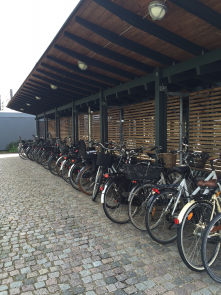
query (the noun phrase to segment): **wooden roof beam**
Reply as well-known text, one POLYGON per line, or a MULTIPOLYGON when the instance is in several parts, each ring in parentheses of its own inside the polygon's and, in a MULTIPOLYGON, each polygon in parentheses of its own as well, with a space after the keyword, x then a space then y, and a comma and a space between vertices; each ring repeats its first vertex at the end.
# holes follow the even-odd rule
POLYGON ((106 63, 99 61, 76 52, 72 50, 70 50, 64 47, 63 47, 56 44, 53 46, 58 50, 70 56, 87 64, 87 65, 91 65, 95 67, 99 68, 105 71, 115 74, 119 76, 122 76, 126 78, 132 80, 133 78, 134 80, 136 75, 132 73, 126 71, 110 65, 106 63))
POLYGON ((108 86, 110 85, 106 84, 90 79, 86 78, 82 76, 77 75, 71 72, 68 72, 57 68, 46 64, 45 63, 41 63, 41 67, 42 66, 61 75, 64 77, 70 78, 70 79, 84 83, 89 85, 93 85, 94 87, 98 87, 100 89, 104 89, 110 87, 108 86))
POLYGON ((46 58, 70 70, 80 74, 84 74, 84 76, 86 76, 100 80, 110 84, 117 85, 119 85, 121 81, 116 79, 111 78, 107 76, 94 72, 87 69, 87 71, 81 72, 83 71, 79 69, 78 66, 77 66, 73 64, 56 58, 52 56, 47 55, 46 58))
POLYGON ((64 35, 64 36, 77 43, 100 55, 116 61, 123 64, 141 71, 148 73, 152 73, 154 69, 154 68, 136 60, 128 57, 122 54, 116 52, 112 50, 108 49, 89 41, 70 33, 66 31, 65 30, 64 35))
POLYGON ((78 16, 76 16, 75 21, 93 32, 101 36, 111 42, 129 50, 141 55, 165 65, 172 65, 175 60, 165 55, 137 43, 131 40, 121 36, 106 29, 90 22, 78 16))
POLYGON ((198 17, 217 28, 221 30, 221 14, 214 10, 213 9, 197 0, 171 0, 169 1, 184 9, 185 10, 198 17))
POLYGON ((178 35, 146 19, 144 19, 140 16, 114 3, 108 0, 102 1, 104 0, 92 0, 128 23, 133 26, 164 41, 184 50, 195 55, 201 55, 203 51, 205 52, 208 51, 204 48, 178 35))
POLYGON ((72 80, 49 72, 40 69, 36 69, 36 71, 44 75, 56 80, 57 81, 62 82, 69 85, 85 90, 86 90, 90 92, 97 93, 95 92, 99 91, 99 88, 97 88, 78 82, 72 80))

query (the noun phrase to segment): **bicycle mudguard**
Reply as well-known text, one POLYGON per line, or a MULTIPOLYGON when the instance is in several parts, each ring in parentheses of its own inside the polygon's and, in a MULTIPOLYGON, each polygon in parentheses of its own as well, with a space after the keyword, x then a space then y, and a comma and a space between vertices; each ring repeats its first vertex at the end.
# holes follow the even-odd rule
POLYGON ((64 157, 64 155, 60 157, 59 157, 57 161, 56 160, 56 165, 57 165, 60 159, 64 157))
POLYGON ((114 179, 110 179, 105 183, 104 188, 101 194, 101 202, 103 205, 104 201, 104 197, 107 189, 112 182, 114 182, 114 179))
POLYGON ((177 218, 179 220, 179 224, 181 224, 183 220, 183 218, 186 212, 189 208, 190 206, 196 202, 198 201, 192 200, 186 204, 182 209, 179 214, 177 218))
POLYGON ((61 163, 60 170, 62 170, 64 166, 67 161, 68 160, 65 160, 61 163))
POLYGON ((159 194, 157 193, 153 193, 153 194, 150 198, 147 203, 147 207, 150 207, 151 205, 151 204, 155 198, 159 196, 159 194))

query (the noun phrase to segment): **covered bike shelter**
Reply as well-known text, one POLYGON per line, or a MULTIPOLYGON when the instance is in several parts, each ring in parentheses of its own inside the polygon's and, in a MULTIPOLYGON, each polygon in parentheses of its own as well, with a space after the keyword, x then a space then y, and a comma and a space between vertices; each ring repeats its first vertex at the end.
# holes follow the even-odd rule
POLYGON ((166 1, 168 10, 163 20, 152 20, 148 10, 150 0, 129 1, 121 0, 81 0, 69 17, 19 89, 8 104, 9 108, 31 114, 36 115, 37 135, 46 137, 48 130, 56 137, 72 136, 74 144, 80 139, 96 139, 102 142, 113 140, 117 142, 125 142, 128 147, 161 145, 164 153, 170 149, 178 149, 181 144, 182 136, 187 132, 191 149, 209 152, 211 156, 219 153, 221 134, 220 130, 221 94, 221 39, 219 38, 221 30, 221 5, 219 1, 175 0, 166 1))

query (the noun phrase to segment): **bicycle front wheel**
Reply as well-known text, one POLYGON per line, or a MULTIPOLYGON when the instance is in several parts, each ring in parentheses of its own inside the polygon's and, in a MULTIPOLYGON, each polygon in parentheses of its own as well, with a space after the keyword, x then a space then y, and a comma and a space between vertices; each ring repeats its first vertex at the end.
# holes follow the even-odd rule
POLYGON ((206 227, 210 221, 211 216, 213 207, 211 203, 203 200, 194 203, 187 209, 184 215, 183 220, 178 230, 177 235, 177 239, 178 249, 181 257, 184 263, 192 270, 200 272, 200 271, 204 271, 204 268, 201 257, 201 251, 202 237, 206 227))
POLYGON ((219 283, 221 283, 221 259, 220 261, 221 255, 220 251, 221 235, 221 213, 220 213, 212 219, 212 220, 208 225, 203 235, 201 250, 201 253, 202 261, 206 271, 213 280, 219 283))
POLYGON ((176 239, 177 235, 177 230, 172 227, 174 223, 174 215, 178 215, 181 210, 184 204, 182 197, 178 202, 176 208, 174 208, 176 203, 177 194, 177 190, 163 190, 160 194, 156 195, 149 205, 147 209, 146 216, 146 227, 148 232, 152 239, 159 243, 164 244, 171 243, 176 239), (173 213, 174 210, 174 214, 173 213))
POLYGON ((91 196, 93 192, 93 188, 95 183, 96 171, 93 171, 92 166, 92 165, 88 166, 87 166, 84 168, 82 170, 79 174, 78 185, 80 190, 87 195, 89 195, 91 196))

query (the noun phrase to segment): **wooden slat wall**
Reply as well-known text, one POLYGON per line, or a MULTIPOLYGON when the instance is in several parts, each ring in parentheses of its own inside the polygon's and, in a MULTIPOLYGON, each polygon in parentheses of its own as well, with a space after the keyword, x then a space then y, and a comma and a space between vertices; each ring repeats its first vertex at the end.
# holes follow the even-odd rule
POLYGON ((109 109, 108 112, 108 140, 109 142, 112 141, 116 143, 120 143, 120 109, 116 108, 117 109, 109 109))
POLYGON ((96 141, 100 142, 100 112, 95 112, 91 113, 91 139, 96 141))
POLYGON ((78 115, 78 130, 79 140, 86 140, 84 141, 88 140, 88 115, 86 114, 81 114, 83 115, 78 115))
POLYGON ((61 117, 60 120, 60 137, 62 140, 66 137, 69 137, 69 117, 61 117))
MULTIPOLYGON (((190 127, 189 132, 189 141, 190 149, 195 151, 199 151, 208 152, 210 156, 214 156, 217 157, 220 152, 221 148, 221 88, 216 88, 214 89, 209 89, 193 93, 190 95, 189 106, 189 123, 190 127)), ((221 170, 219 162, 216 169, 221 170)), ((206 166, 206 168, 210 168, 209 162, 206 166)))
POLYGON ((54 139, 56 137, 55 126, 55 120, 48 120, 48 133, 49 131, 54 139))
POLYGON ((124 107, 124 142, 128 148, 133 148, 143 146, 150 148, 155 145, 155 101, 150 101, 152 102, 147 102, 130 105, 124 107))
POLYGON ((180 99, 177 95, 176 97, 169 97, 171 98, 167 100, 167 151, 174 150, 178 150, 179 148, 179 144, 180 124, 179 119, 180 121, 180 99))

